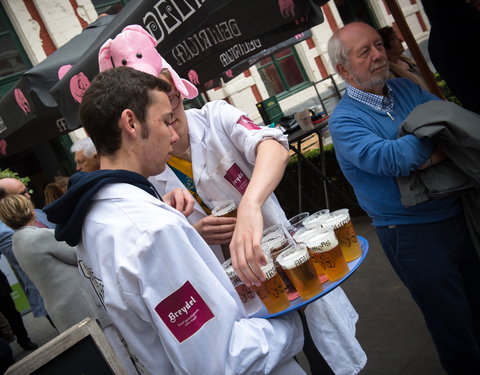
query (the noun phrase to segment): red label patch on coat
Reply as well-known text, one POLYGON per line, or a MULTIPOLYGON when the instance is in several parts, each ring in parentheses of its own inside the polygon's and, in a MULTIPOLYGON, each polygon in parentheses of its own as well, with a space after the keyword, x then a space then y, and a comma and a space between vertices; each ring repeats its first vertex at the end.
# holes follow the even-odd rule
POLYGON ((155 308, 155 310, 161 319, 180 343, 193 335, 207 322, 214 317, 212 312, 209 307, 194 288, 188 280, 176 291, 159 303, 155 308))
POLYGON ((251 130, 257 130, 262 129, 250 119, 244 115, 243 114, 237 122, 237 124, 244 126, 246 129, 251 130))

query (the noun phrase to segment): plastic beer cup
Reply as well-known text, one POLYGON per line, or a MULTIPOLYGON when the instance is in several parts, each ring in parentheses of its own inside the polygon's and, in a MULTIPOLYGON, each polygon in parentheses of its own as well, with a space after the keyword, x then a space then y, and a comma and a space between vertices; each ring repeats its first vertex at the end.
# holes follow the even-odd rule
POLYGON ((327 228, 333 228, 336 236, 339 242, 346 261, 349 262, 361 257, 362 251, 356 233, 355 229, 351 220, 348 209, 340 209, 331 213, 329 218, 322 222, 322 227, 327 228))
MULTIPOLYGON (((213 216, 220 217, 235 217, 236 219, 237 213, 237 209, 236 204, 234 200, 228 200, 220 202, 216 202, 215 206, 211 213, 213 216)), ((229 244, 221 244, 222 253, 225 259, 229 259, 231 255, 230 253, 229 244)))
POLYGON ((237 209, 236 204, 234 200, 227 200, 225 201, 216 203, 214 209, 212 210, 212 214, 213 216, 222 217, 236 217, 237 211, 237 209))
POLYGON ((309 212, 303 212, 296 215, 289 219, 288 218, 289 224, 288 228, 287 229, 290 235, 293 236, 295 232, 296 232, 303 227, 302 222, 309 216, 309 212))
POLYGON ((252 315, 261 309, 262 303, 256 293, 251 288, 247 286, 240 280, 235 272, 231 263, 231 259, 229 259, 222 264, 222 265, 226 273, 234 287, 240 298, 243 304, 248 315, 252 315))
POLYGON ((324 219, 328 217, 330 213, 330 209, 322 209, 312 214, 305 219, 303 220, 302 225, 305 227, 310 229, 319 226, 324 219))
MULTIPOLYGON (((305 227, 300 230, 294 235, 294 240, 297 244, 301 243, 306 244, 306 238, 310 236, 314 235, 324 230, 320 227, 315 227, 309 228, 305 227)), ((317 274, 320 276, 325 274, 322 267, 315 267, 317 274)), ((329 279, 324 277, 322 278, 324 283, 326 281, 329 279)))
POLYGON ((288 308, 290 303, 285 291, 285 285, 275 268, 273 261, 270 257, 267 257, 267 264, 261 268, 267 279, 258 287, 254 285, 253 288, 270 314, 273 314, 284 310, 288 308))
POLYGON ((277 260, 285 271, 287 276, 294 285, 296 289, 304 300, 307 300, 319 294, 323 289, 322 284, 316 272, 309 253, 306 246, 303 244, 297 244, 288 248, 278 255, 277 260))
POLYGON ((294 293, 296 290, 294 286, 288 278, 285 272, 281 266, 276 260, 277 256, 286 249, 290 245, 287 238, 281 235, 277 235, 277 237, 273 237, 262 243, 262 248, 272 259, 276 268, 278 273, 282 279, 286 287, 287 292, 294 293))
POLYGON ((349 272, 349 268, 346 262, 338 241, 332 228, 306 238, 306 244, 312 257, 316 269, 321 268, 328 277, 330 281, 336 281, 342 278, 349 272))

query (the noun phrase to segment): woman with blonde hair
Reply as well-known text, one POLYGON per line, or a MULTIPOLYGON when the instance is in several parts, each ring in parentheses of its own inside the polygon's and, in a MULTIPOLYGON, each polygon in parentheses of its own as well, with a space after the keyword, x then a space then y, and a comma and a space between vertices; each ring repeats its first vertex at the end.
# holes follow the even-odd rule
POLYGON ((0 200, 0 219, 6 224, 15 230, 12 240, 13 252, 23 270, 37 287, 45 301, 45 305, 50 317, 58 330, 62 332, 87 317, 99 319, 101 324, 107 319, 104 310, 94 300, 93 295, 87 290, 77 265, 76 249, 63 242, 56 241, 53 229, 35 227, 36 217, 33 205, 30 200, 21 195, 11 195, 0 200))

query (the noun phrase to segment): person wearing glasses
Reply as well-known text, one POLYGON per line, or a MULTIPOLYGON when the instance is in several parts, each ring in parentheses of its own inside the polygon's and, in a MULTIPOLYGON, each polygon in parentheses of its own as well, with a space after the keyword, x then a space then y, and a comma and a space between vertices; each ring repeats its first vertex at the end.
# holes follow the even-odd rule
MULTIPOLYGON (((126 62, 126 66, 156 75, 171 84, 172 88, 168 95, 174 116, 173 126, 179 138, 172 146, 172 151, 165 171, 148 179, 161 195, 175 188, 187 188, 195 199, 194 211, 187 219, 212 249, 221 263, 225 258, 220 245, 230 244, 233 260, 257 247, 261 252, 260 241, 264 228, 276 224, 288 224, 288 220, 273 192, 281 180, 289 158, 287 137, 279 129, 258 126, 243 112, 222 100, 209 102, 200 109, 184 109, 183 99, 193 99, 199 93, 192 83, 179 77, 177 73, 156 51, 148 58, 144 50, 142 59, 127 58, 126 53, 137 52, 139 41, 125 35, 133 26, 129 26, 112 41, 107 42, 100 50, 99 63, 101 71, 117 66, 116 62, 126 62), (210 213, 217 202, 233 199, 237 206, 237 218, 215 217, 210 213)), ((304 350, 313 373, 358 373, 366 362, 366 356, 355 336, 355 325, 358 315, 340 287, 333 292, 308 306, 305 314, 319 316, 321 323, 311 331, 315 345, 304 346, 304 350)), ((259 268, 256 275, 264 275, 259 268)), ((245 280, 254 280, 250 274, 245 280)))

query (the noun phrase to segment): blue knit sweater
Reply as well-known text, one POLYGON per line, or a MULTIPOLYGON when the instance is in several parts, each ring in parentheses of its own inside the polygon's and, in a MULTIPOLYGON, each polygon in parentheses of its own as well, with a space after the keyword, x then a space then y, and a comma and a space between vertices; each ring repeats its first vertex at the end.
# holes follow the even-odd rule
POLYGON ((393 110, 389 112, 394 120, 384 112, 378 111, 345 95, 336 107, 329 121, 329 127, 334 145, 337 159, 344 174, 353 187, 359 203, 372 219, 375 226, 422 223, 439 221, 457 214, 461 209, 457 198, 433 200, 407 208, 401 204, 399 191, 395 176, 406 176, 423 164, 431 154, 433 145, 429 139, 421 140, 410 134, 397 139, 399 125, 417 105, 432 100, 439 100, 439 98, 423 90, 407 79, 400 78, 387 81, 395 100, 393 110))

